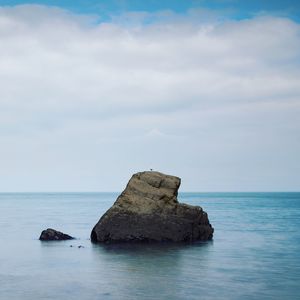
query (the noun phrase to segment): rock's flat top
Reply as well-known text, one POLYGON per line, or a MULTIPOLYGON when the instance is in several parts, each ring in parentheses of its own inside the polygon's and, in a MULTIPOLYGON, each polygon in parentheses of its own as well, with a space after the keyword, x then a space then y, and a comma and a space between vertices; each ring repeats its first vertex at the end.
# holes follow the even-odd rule
POLYGON ((114 204, 101 218, 92 231, 91 236, 91 240, 95 242, 114 242, 151 241, 184 241, 207 240, 212 238, 213 230, 209 222, 206 214, 201 207, 184 204, 179 203, 177 199, 178 191, 181 182, 180 178, 153 171, 149 172, 141 172, 133 175, 125 189, 114 204))
POLYGON ((46 241, 51 241, 66 240, 75 239, 69 235, 63 233, 59 231, 49 228, 47 229, 42 231, 41 235, 40 236, 39 240, 46 241))

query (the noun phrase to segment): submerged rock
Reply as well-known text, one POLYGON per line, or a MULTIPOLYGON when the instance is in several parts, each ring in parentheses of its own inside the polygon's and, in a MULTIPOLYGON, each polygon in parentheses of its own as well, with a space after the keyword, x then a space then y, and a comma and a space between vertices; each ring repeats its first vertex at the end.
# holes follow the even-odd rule
POLYGON ((91 232, 91 242, 136 242, 140 241, 145 242, 155 242, 172 241, 176 242, 187 241, 208 240, 212 239, 214 230, 209 222, 207 214, 198 206, 193 206, 177 202, 177 197, 181 179, 177 177, 163 174, 158 172, 142 172, 134 174, 128 183, 126 188, 118 198, 114 204, 101 218, 91 232))
POLYGON ((47 229, 42 231, 41 235, 40 236, 39 240, 46 241, 53 241, 64 240, 68 240, 75 239, 71 236, 63 233, 50 228, 47 229))

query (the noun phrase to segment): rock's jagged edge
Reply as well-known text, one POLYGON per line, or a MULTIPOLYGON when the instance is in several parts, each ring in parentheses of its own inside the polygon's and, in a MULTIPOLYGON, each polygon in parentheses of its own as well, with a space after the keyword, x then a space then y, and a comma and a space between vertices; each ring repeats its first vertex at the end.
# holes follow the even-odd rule
POLYGON ((181 182, 180 178, 157 172, 141 172, 133 175, 125 189, 117 199, 113 206, 102 216, 91 232, 91 241, 103 243, 124 242, 191 242, 200 240, 203 241, 212 239, 214 230, 209 222, 207 214, 198 206, 193 206, 178 202, 177 198, 179 186, 181 182))

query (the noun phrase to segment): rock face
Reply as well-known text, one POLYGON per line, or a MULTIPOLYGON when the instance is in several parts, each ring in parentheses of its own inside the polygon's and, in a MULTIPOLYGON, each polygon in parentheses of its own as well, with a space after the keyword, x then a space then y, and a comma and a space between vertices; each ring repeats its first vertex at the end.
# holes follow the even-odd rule
POLYGON ((111 242, 160 242, 167 241, 180 242, 184 241, 188 242, 200 240, 208 240, 212 239, 214 230, 210 224, 206 213, 199 206, 195 206, 179 203, 177 199, 178 191, 181 180, 177 177, 151 171, 134 174, 128 183, 126 188, 118 198, 114 204, 101 218, 91 232, 91 241, 108 243, 111 242))
POLYGON ((44 241, 50 241, 67 240, 74 239, 74 238, 68 235, 50 228, 49 228, 45 230, 41 233, 39 240, 44 241))

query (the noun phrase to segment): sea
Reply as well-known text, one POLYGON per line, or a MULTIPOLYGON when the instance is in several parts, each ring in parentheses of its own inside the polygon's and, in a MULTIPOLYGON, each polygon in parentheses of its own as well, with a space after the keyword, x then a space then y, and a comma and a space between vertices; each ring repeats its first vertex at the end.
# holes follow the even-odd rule
POLYGON ((194 205, 199 205, 208 213, 209 219, 215 230, 213 241, 188 244, 145 244, 99 245, 90 243, 90 231, 102 215, 116 200, 118 193, 1 193, 0 198, 0 300, 20 300, 53 299, 57 300, 142 299, 228 299, 232 300, 269 299, 300 299, 300 193, 181 193, 178 201, 194 205), (77 240, 53 242, 42 242, 38 239, 41 231, 50 227, 75 236, 77 240))

